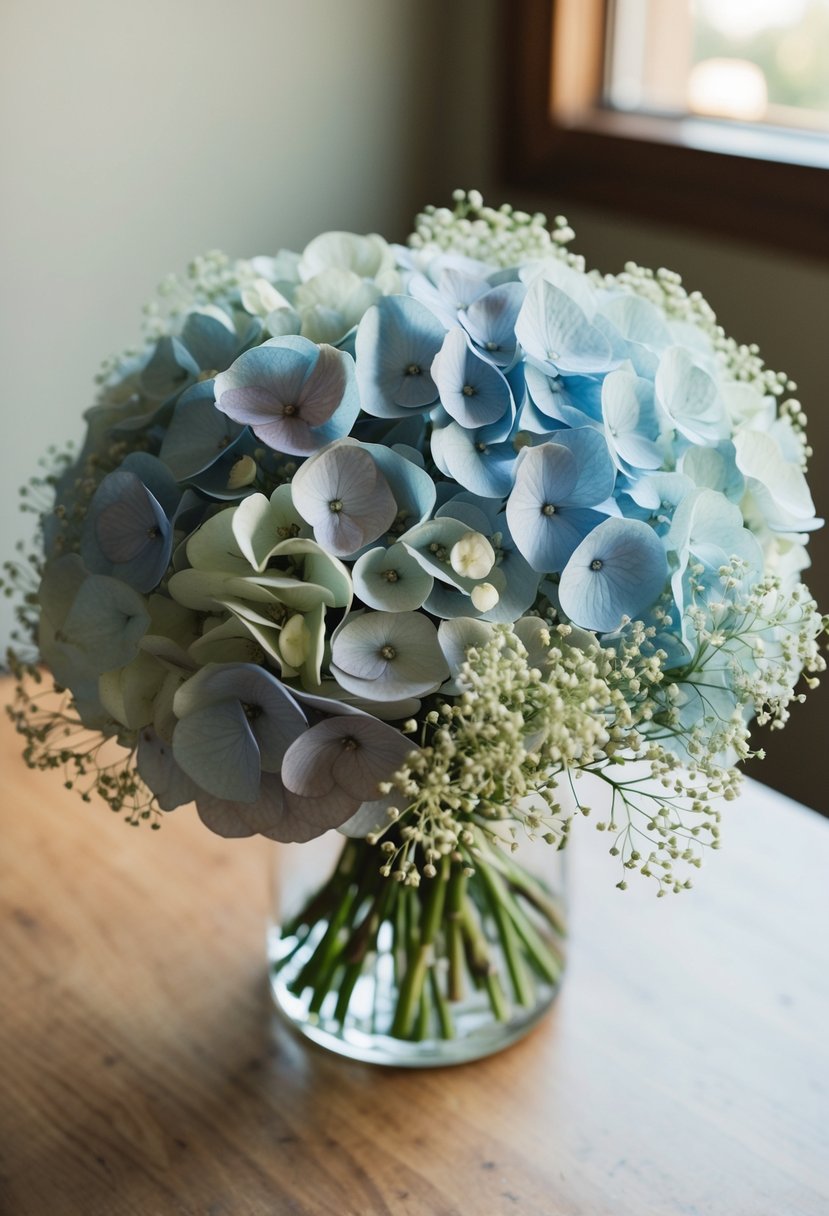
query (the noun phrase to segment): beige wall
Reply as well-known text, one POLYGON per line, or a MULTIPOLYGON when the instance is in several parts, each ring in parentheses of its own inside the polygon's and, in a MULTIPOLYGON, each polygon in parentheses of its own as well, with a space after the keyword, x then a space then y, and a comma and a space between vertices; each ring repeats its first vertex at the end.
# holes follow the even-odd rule
MULTIPOLYGON (((141 308, 163 276, 206 249, 219 247, 238 255, 300 246, 324 228, 378 229, 402 240, 419 203, 433 142, 435 91, 423 87, 434 68, 438 0, 189 0, 4 0, 0 8, 0 163, 4 182, 0 202, 0 282, 4 322, 0 327, 3 439, 0 449, 0 559, 6 556, 27 522, 17 516, 17 491, 46 445, 79 435, 81 410, 91 403, 93 378, 102 358, 132 342, 138 334, 141 308)), ((10 627, 9 606, 0 603, 0 651, 4 651, 10 627)))

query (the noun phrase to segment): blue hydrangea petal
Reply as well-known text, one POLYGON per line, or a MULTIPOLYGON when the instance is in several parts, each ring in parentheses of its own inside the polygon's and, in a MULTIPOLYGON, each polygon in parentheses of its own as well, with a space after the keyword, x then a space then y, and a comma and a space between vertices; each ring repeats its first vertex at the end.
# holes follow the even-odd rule
POLYGON ((394 448, 382 444, 366 443, 361 445, 373 458, 392 491, 397 509, 393 526, 397 533, 428 517, 435 505, 436 495, 435 485, 432 477, 422 466, 406 456, 406 449, 399 445, 394 448))
POLYGON ((144 729, 139 733, 136 757, 136 767, 139 775, 154 795, 160 810, 170 811, 195 801, 200 789, 175 761, 171 745, 163 739, 152 729, 144 729))
POLYGON ((151 621, 144 597, 118 579, 102 575, 90 575, 81 583, 63 620, 56 623, 68 646, 75 650, 91 677, 128 664, 138 653, 139 644, 151 621))
POLYGON ((363 409, 369 414, 388 418, 405 416, 409 411, 430 409, 437 402, 438 392, 430 372, 431 365, 443 341, 445 329, 423 304, 408 296, 386 296, 367 311, 358 325, 356 341, 357 379, 363 409))
POLYGON ((330 346, 318 346, 303 337, 288 336, 271 340, 241 355, 227 371, 216 377, 216 406, 237 422, 249 425, 262 441, 275 450, 295 455, 308 455, 327 443, 348 433, 359 412, 359 398, 353 373, 353 359, 330 346))
POLYGON ((434 430, 431 439, 432 455, 440 470, 466 489, 482 497, 495 498, 504 498, 510 491, 517 454, 511 442, 489 443, 454 422, 434 430))
POLYGON ((515 323, 526 293, 524 284, 514 281, 494 287, 471 303, 459 315, 459 319, 472 340, 486 358, 500 366, 509 366, 515 360, 517 343, 515 333, 515 323))
POLYGON ((326 800, 303 799, 285 789, 278 773, 263 773, 257 798, 251 803, 217 799, 206 793, 199 793, 197 800, 197 808, 200 819, 213 832, 227 838, 249 837, 256 834, 281 842, 307 842, 336 827, 352 814, 355 806, 354 800, 329 796, 326 800))
POLYGON ((678 462, 678 468, 695 486, 707 488, 721 492, 732 502, 740 502, 745 491, 746 481, 737 464, 735 445, 730 441, 723 441, 715 447, 689 447, 678 462))
POLYGON ((417 561, 402 544, 396 543, 387 548, 374 548, 363 554, 354 565, 352 571, 355 593, 369 608, 394 612, 412 611, 421 607, 431 591, 434 581, 432 575, 422 568, 417 561))
POLYGON ((372 700, 424 695, 438 687, 449 673, 437 640, 437 630, 430 620, 421 612, 395 613, 369 611, 361 614, 352 614, 338 628, 333 637, 331 672, 344 689, 372 700))
POLYGON ((602 386, 602 404, 605 422, 605 434, 612 457, 620 469, 658 469, 662 463, 662 453, 655 440, 658 430, 655 417, 652 384, 625 369, 618 369, 608 374, 602 386))
POLYGON ((601 385, 590 377, 576 377, 550 376, 538 368, 528 364, 525 368, 526 383, 531 402, 548 422, 546 426, 529 428, 536 430, 551 430, 562 424, 572 427, 582 427, 590 421, 597 421, 600 416, 600 403, 596 408, 596 398, 600 399, 601 385), (578 392, 574 395, 568 386, 575 386, 578 392))
POLYGON ((136 451, 128 454, 119 466, 119 470, 136 474, 158 503, 167 518, 172 519, 178 510, 182 495, 176 480, 164 463, 157 457, 146 452, 136 451))
POLYGON ((158 340, 151 356, 140 376, 140 384, 143 394, 152 399, 163 401, 180 392, 197 379, 201 369, 182 343, 174 337, 164 336, 158 340))
POLYGON ((616 629, 624 616, 635 618, 655 603, 665 586, 668 576, 667 558, 663 544, 648 525, 638 520, 611 518, 595 527, 573 553, 562 573, 559 585, 559 598, 562 609, 573 623, 583 628, 603 633, 616 629))
POLYGON ((693 356, 683 347, 674 346, 667 349, 661 357, 655 380, 656 400, 670 423, 693 444, 705 444, 716 445, 720 440, 728 437, 730 429, 724 405, 716 384, 710 375, 694 361, 693 356))
POLYGON ((630 484, 616 498, 624 516, 641 519, 655 529, 660 536, 666 534, 671 524, 676 507, 694 488, 694 483, 687 477, 674 471, 647 475, 630 484))
POLYGON ((306 731, 287 751, 282 770, 282 778, 287 789, 301 797, 326 798, 336 790, 361 803, 379 797, 378 784, 393 775, 413 749, 412 743, 396 729, 367 715, 348 715, 325 719, 306 731))
POLYGON ((174 701, 174 712, 181 721, 206 706, 218 705, 234 701, 248 708, 251 731, 261 754, 262 767, 267 771, 278 771, 285 750, 306 727, 305 715, 290 691, 268 671, 254 664, 213 664, 201 669, 177 690, 174 701))
POLYGON ((240 342, 231 320, 217 308, 212 312, 193 312, 188 315, 181 331, 180 340, 202 370, 223 371, 232 363, 238 351, 240 342))
POLYGON ((255 489, 256 475, 251 482, 245 477, 240 483, 238 476, 240 461, 250 458, 258 472, 259 460, 262 450, 261 444, 248 428, 243 428, 234 440, 228 444, 215 460, 201 471, 187 478, 188 483, 203 496, 219 501, 234 502, 246 497, 255 489))
POLYGON ((468 529, 489 536, 493 529, 489 514, 477 503, 483 503, 487 501, 482 499, 475 500, 476 496, 472 495, 465 497, 461 495, 455 495, 435 511, 435 520, 446 516, 462 521, 468 529))
POLYGON ((234 421, 215 407, 212 382, 205 381, 187 390, 179 399, 161 445, 160 456, 177 480, 184 481, 212 465, 244 430, 243 425, 234 421))
POLYGON ((397 514, 397 505, 387 480, 370 454, 352 441, 342 441, 329 447, 301 465, 292 482, 293 503, 304 519, 313 527, 316 540, 324 549, 338 557, 353 554, 388 530, 397 514))
POLYGON ((607 371, 615 363, 609 341, 589 320, 578 304, 563 291, 545 279, 536 279, 529 289, 516 321, 516 335, 527 356, 544 371, 585 374, 607 371))
POLYGON ((172 526, 156 499, 134 473, 119 470, 105 477, 94 496, 84 526, 81 549, 85 563, 92 573, 112 575, 138 591, 147 592, 156 587, 168 568, 173 543, 172 526))
POLYGON ((448 332, 441 348, 432 365, 432 372, 444 409, 459 424, 469 429, 475 429, 495 423, 511 410, 512 399, 509 387, 502 373, 489 362, 475 354, 463 329, 457 326, 448 332))
POLYGON ((494 623, 511 623, 519 620, 522 615, 528 611, 536 599, 540 581, 540 573, 534 570, 505 534, 502 541, 503 546, 501 560, 493 574, 498 574, 502 578, 503 582, 498 603, 491 609, 482 614, 482 619, 494 623))
POLYGON ((421 274, 413 274, 408 281, 407 290, 412 297, 426 306, 447 329, 457 324, 459 314, 489 289, 489 284, 483 272, 484 265, 455 265, 447 263, 437 270, 432 269, 433 279, 421 274))
POLYGON ((596 506, 611 496, 615 484, 616 474, 603 432, 591 427, 582 427, 577 429, 567 429, 555 433, 545 447, 563 447, 569 451, 576 461, 578 472, 577 482, 570 491, 559 499, 562 505, 577 507, 596 506))

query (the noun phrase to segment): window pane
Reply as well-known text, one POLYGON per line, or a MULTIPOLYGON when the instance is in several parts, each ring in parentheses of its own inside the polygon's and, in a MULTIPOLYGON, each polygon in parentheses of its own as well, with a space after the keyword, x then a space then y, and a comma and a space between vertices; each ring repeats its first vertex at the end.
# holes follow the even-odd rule
POLYGON ((616 108, 678 115, 692 113, 829 132, 829 0, 615 0, 611 21, 606 98, 616 108))

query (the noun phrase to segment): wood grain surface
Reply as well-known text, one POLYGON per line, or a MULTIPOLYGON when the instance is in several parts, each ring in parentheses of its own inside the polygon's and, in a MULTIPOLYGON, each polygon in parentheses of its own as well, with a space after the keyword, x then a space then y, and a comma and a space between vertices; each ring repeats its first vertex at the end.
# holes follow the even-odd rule
POLYGON ((710 857, 694 893, 657 902, 649 889, 614 890, 615 868, 588 824, 579 825, 572 860, 573 918, 570 971, 553 1012, 528 1039, 498 1056, 450 1070, 380 1070, 335 1058, 295 1037, 271 1012, 263 946, 270 844, 221 840, 207 833, 188 808, 166 818, 162 832, 128 828, 101 805, 86 806, 51 778, 25 771, 9 724, 0 733, 2 809, 0 1039, 0 1211, 6 1216, 710 1216, 825 1216, 829 1211, 829 950, 829 823, 755 784, 728 811, 723 852, 710 857))

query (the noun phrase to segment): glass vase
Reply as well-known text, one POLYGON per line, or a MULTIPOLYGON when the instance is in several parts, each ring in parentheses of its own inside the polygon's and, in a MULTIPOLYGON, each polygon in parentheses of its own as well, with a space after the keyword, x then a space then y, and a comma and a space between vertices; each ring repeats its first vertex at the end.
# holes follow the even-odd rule
POLYGON ((267 937, 272 995, 283 1016, 306 1037, 346 1057, 385 1065, 420 1067, 454 1064, 485 1056, 513 1043, 533 1027, 551 1003, 560 985, 564 964, 564 852, 546 841, 522 839, 516 848, 481 834, 473 849, 441 858, 418 882, 380 873, 386 859, 378 846, 330 832, 309 844, 277 846, 275 863, 273 917, 267 937))

